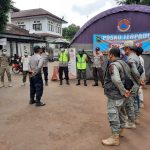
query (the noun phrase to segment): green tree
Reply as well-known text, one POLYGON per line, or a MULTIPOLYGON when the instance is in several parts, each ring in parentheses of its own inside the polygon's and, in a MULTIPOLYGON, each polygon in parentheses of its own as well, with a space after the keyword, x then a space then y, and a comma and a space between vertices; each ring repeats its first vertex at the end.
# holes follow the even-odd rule
POLYGON ((80 28, 80 26, 76 26, 75 24, 72 24, 67 27, 63 28, 63 32, 62 33, 63 37, 69 40, 71 40, 80 28))
POLYGON ((8 18, 7 14, 9 11, 12 5, 11 6, 12 2, 11 0, 0 0, 0 34, 3 30, 4 31, 5 28, 7 24, 8 18))
POLYGON ((116 0, 118 4, 122 5, 123 4, 137 4, 146 5, 150 5, 150 0, 116 0))

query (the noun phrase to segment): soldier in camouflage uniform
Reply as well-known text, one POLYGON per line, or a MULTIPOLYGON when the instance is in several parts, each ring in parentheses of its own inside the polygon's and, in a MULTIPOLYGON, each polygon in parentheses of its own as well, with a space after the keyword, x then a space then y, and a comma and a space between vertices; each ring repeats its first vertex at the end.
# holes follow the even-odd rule
POLYGON ((0 57, 0 69, 1 83, 0 87, 4 87, 4 79, 5 71, 7 73, 8 81, 9 81, 9 85, 7 86, 11 87, 12 86, 11 82, 12 80, 11 79, 10 66, 9 67, 10 61, 11 61, 9 56, 7 54, 7 50, 5 49, 2 50, 2 55, 0 57))
POLYGON ((129 121, 126 125, 126 128, 136 128, 136 127, 135 123, 139 124, 139 118, 138 120, 139 115, 138 100, 137 101, 138 92, 140 85, 140 84, 144 84, 142 74, 141 76, 138 70, 138 68, 140 64, 140 60, 139 58, 134 51, 134 42, 132 41, 126 41, 124 44, 123 50, 124 48, 125 53, 128 57, 127 59, 127 63, 131 71, 132 79, 133 77, 134 87, 132 88, 131 95, 126 101, 126 105, 125 106, 129 121))
POLYGON ((129 97, 130 93, 130 91, 126 90, 124 86, 125 79, 124 78, 124 70, 125 70, 129 71, 126 73, 130 74, 130 70, 128 66, 124 61, 120 60, 120 51, 119 49, 114 47, 108 52, 109 62, 107 66, 104 78, 104 92, 108 99, 107 104, 108 117, 110 125, 112 132, 112 136, 106 139, 103 139, 102 142, 105 145, 110 145, 108 146, 116 145, 120 145, 119 136, 123 136, 123 131, 125 123, 125 119, 122 110, 123 109, 126 97, 129 97))

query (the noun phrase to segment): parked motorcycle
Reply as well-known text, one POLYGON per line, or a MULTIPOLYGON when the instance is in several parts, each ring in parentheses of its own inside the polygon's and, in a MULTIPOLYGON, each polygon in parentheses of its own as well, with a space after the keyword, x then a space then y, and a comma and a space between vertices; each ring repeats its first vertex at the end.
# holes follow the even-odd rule
POLYGON ((12 71, 16 74, 22 73, 23 71, 22 65, 19 60, 19 59, 15 62, 17 63, 13 63, 12 66, 12 71))

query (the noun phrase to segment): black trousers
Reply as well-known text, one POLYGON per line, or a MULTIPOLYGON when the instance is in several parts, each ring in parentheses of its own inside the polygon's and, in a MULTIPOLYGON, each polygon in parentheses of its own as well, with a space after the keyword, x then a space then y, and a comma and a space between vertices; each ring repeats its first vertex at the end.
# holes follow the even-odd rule
POLYGON ((48 67, 43 67, 44 79, 46 83, 48 80, 48 67))
POLYGON ((93 70, 93 75, 95 83, 98 84, 98 83, 99 78, 102 84, 103 86, 104 84, 104 82, 103 71, 101 67, 98 68, 94 67, 93 70))
POLYGON ((77 79, 80 80, 83 78, 83 80, 86 80, 86 69, 80 70, 79 68, 77 71, 77 79))
POLYGON ((43 94, 43 84, 42 75, 40 74, 38 74, 32 77, 30 77, 30 99, 31 101, 34 100, 34 99, 36 95, 36 99, 37 103, 40 103, 41 98, 43 94))
POLYGON ((62 80, 63 80, 63 71, 65 75, 65 79, 68 81, 69 80, 69 76, 68 73, 69 75, 68 67, 59 67, 59 79, 62 80))
POLYGON ((23 71, 23 83, 27 82, 26 81, 27 76, 28 72, 29 71, 23 71))

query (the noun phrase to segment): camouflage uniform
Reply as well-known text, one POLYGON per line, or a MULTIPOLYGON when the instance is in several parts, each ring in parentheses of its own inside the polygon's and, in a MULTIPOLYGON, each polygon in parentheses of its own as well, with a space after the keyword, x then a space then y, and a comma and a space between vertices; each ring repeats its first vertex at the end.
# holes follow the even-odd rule
POLYGON ((6 70, 6 72, 8 77, 8 81, 11 82, 11 76, 9 64, 10 62, 10 57, 6 55, 2 54, 0 57, 0 70, 1 82, 4 83, 4 75, 6 70))
POLYGON ((131 122, 135 122, 134 121, 139 115, 138 101, 137 100, 138 92, 140 85, 140 79, 141 77, 138 71, 138 69, 137 69, 140 63, 139 57, 134 53, 132 53, 128 56, 127 61, 127 63, 130 68, 132 77, 133 79, 134 85, 131 92, 131 96, 126 100, 126 102, 125 106, 128 117, 131 122))
MULTIPOLYGON (((104 92, 108 99, 107 104, 108 117, 112 131, 113 134, 119 134, 121 128, 124 128, 125 122, 125 117, 122 110, 124 107, 125 99, 124 94, 126 90, 124 87, 123 82, 124 84, 124 71, 120 63, 118 62, 114 62, 110 64, 109 64, 106 70, 104 78, 104 92)), ((120 61, 126 65, 127 68, 128 66, 121 60, 117 60, 120 61)))

